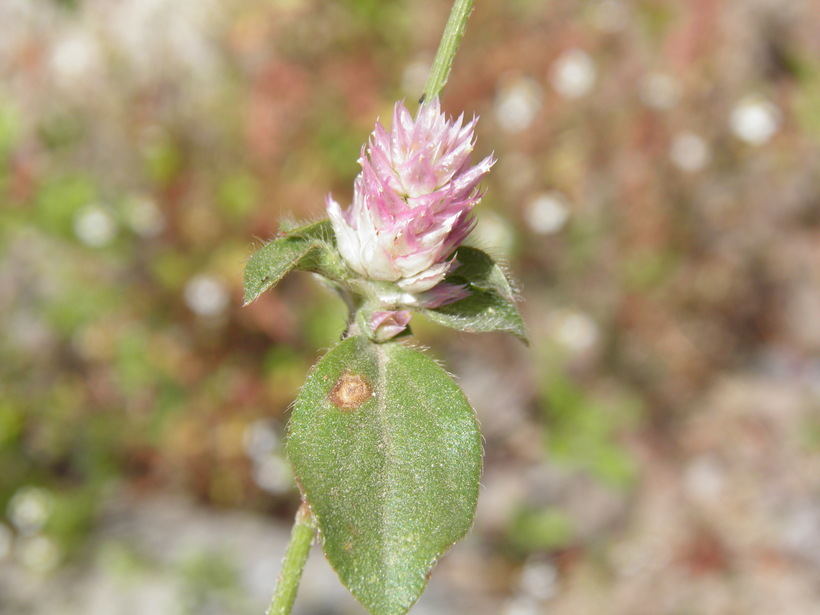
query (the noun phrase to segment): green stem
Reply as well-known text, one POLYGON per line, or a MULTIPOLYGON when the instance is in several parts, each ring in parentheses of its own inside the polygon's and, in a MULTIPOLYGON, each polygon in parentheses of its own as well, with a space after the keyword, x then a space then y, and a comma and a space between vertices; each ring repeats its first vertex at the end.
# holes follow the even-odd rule
POLYGON ((315 531, 315 526, 307 503, 304 499, 297 513, 292 531, 290 543, 287 550, 274 594, 266 615, 286 615, 290 614, 315 531))
POLYGON ((424 90, 423 99, 431 99, 439 97, 448 79, 455 55, 457 51, 466 28, 467 21, 473 9, 474 0, 455 0, 446 26, 424 90))

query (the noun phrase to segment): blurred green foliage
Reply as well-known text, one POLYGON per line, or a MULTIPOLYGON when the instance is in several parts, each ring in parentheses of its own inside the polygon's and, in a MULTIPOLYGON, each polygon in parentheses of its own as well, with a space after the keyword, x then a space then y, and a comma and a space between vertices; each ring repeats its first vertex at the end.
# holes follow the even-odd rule
POLYGON ((254 606, 248 598, 247 593, 242 586, 237 568, 230 563, 229 555, 217 553, 204 552, 191 555, 180 563, 175 575, 181 582, 179 615, 197 615, 204 612, 226 612, 240 614, 249 614, 255 612, 254 606))
POLYGON ((543 349, 542 370, 545 375, 541 382, 541 396, 545 430, 545 443, 549 461, 567 467, 581 470, 610 487, 621 489, 629 487, 636 477, 637 470, 634 459, 619 438, 641 424, 644 412, 640 400, 623 390, 609 386, 596 391, 583 386, 571 372, 565 352, 553 343, 543 349))
POLYGON ((521 554, 529 554, 541 551, 551 551, 568 547, 575 538, 572 521, 568 514, 555 508, 522 508, 517 511, 510 521, 507 538, 515 551, 521 554))

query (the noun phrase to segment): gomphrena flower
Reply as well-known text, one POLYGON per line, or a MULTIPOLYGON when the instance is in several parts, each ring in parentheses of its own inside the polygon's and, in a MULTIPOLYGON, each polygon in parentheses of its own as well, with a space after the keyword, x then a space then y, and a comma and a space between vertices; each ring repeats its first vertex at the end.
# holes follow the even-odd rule
POLYGON ((452 255, 474 227, 472 211, 482 195, 477 185, 495 163, 491 155, 475 166, 471 166, 476 118, 464 125, 463 116, 450 122, 441 111, 438 98, 421 105, 415 121, 401 101, 396 103, 390 132, 378 122, 359 160, 363 169, 355 181, 352 206, 345 211, 328 195, 327 207, 341 254, 352 269, 368 280, 396 283, 397 304, 435 307, 455 301, 467 295, 464 289, 440 283, 453 265, 452 255))

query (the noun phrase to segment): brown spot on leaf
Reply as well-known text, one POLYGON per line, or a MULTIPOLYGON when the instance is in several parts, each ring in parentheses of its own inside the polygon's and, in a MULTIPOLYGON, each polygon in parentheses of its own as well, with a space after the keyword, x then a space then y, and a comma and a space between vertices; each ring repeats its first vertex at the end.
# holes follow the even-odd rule
POLYGON ((341 375, 332 389, 329 394, 329 398, 332 403, 340 409, 344 411, 352 411, 357 409, 373 395, 372 387, 364 375, 354 373, 349 370, 345 370, 341 375))

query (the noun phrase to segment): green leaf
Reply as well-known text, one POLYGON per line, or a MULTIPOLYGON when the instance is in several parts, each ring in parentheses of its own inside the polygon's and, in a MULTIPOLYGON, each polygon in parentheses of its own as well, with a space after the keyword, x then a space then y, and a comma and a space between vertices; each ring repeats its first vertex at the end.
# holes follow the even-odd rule
POLYGON ((453 276, 465 279, 474 288, 495 292, 501 297, 511 301, 515 300, 515 292, 503 268, 490 256, 481 250, 468 246, 461 246, 456 253, 456 259, 460 264, 453 276))
POLYGON ((245 268, 245 305, 253 301, 263 292, 275 284, 287 273, 293 269, 311 271, 337 281, 345 279, 348 275, 346 267, 336 249, 334 235, 329 220, 324 220, 319 222, 296 228, 264 245, 251 256, 245 268))
POLYGON ((420 310, 425 316, 437 323, 464 332, 483 332, 500 331, 512 333, 528 344, 526 328, 514 302, 501 296, 497 292, 477 289, 472 289, 471 295, 459 301, 439 308, 420 310))
POLYGON ((439 557, 470 528, 475 511, 481 467, 481 441, 472 409, 460 389, 436 362, 419 352, 396 342, 376 344, 359 335, 342 341, 318 363, 298 397, 289 426, 287 450, 295 474, 316 519, 326 556, 350 592, 375 615, 405 614, 425 589, 428 573, 439 557))
POLYGON ((491 257, 481 250, 463 245, 457 250, 456 259, 460 264, 453 274, 447 277, 446 282, 466 286, 472 291, 469 297, 439 308, 419 310, 426 316, 435 322, 460 331, 469 332, 479 332, 502 331, 512 333, 528 343, 526 329, 515 303, 515 295, 512 285, 504 271, 491 257))

